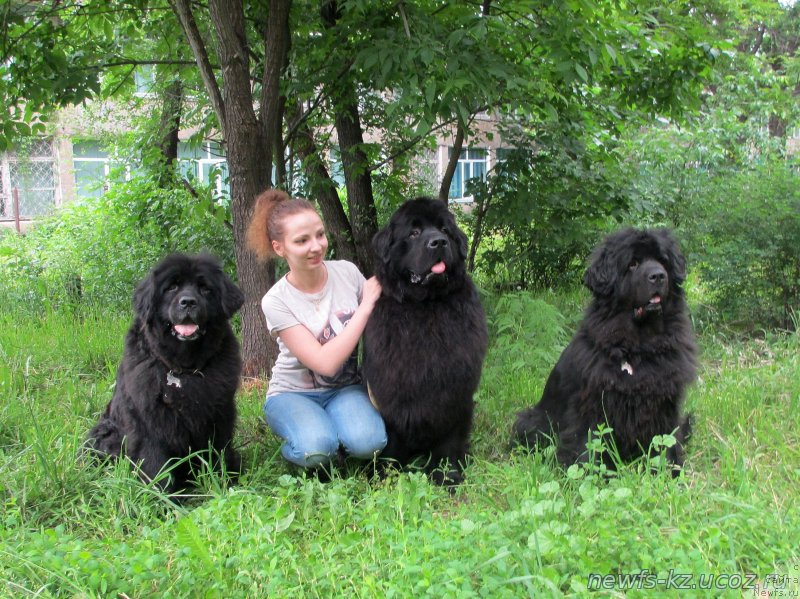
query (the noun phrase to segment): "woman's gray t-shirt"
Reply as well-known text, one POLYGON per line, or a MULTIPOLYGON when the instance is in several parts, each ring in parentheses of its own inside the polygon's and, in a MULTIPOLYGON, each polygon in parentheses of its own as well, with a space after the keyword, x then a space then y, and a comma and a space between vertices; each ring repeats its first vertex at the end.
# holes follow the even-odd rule
POLYGON ((280 331, 299 324, 305 326, 322 345, 338 334, 351 318, 360 303, 365 278, 354 264, 346 261, 324 261, 328 276, 324 287, 319 293, 309 294, 300 291, 290 284, 285 276, 275 283, 263 298, 261 304, 270 334, 277 339, 279 354, 272 371, 267 396, 288 391, 309 391, 352 384, 360 382, 357 359, 357 348, 344 363, 337 374, 331 377, 322 376, 305 367, 289 350, 278 335, 280 331))

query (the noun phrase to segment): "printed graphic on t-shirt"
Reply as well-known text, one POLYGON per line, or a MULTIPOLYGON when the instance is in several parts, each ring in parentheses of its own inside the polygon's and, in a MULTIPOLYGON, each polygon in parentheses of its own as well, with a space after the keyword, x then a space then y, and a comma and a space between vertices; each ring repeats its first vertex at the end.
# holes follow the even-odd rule
MULTIPOLYGON (((331 387, 341 385, 358 383, 357 360, 357 353, 355 349, 350 357, 346 360, 337 373, 330 377, 325 376, 312 372, 314 377, 316 386, 331 387)), ((338 335, 342 331, 354 314, 355 310, 343 310, 334 313, 318 337, 318 341, 323 345, 338 335)))

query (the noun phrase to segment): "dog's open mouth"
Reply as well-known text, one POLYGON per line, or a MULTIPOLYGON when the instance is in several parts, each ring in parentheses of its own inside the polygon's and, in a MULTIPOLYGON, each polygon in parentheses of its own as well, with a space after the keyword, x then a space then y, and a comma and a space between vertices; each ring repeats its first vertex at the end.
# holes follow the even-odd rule
POLYGON ((660 295, 656 294, 651 297, 651 298, 647 304, 643 306, 638 307, 634 309, 634 316, 638 319, 644 317, 648 313, 659 312, 663 309, 661 303, 662 299, 660 295))
POLYGON ((199 326, 193 323, 186 323, 184 324, 176 324, 172 325, 172 333, 181 341, 191 341, 196 339, 201 336, 202 333, 199 326))
POLYGON ((447 269, 446 265, 444 261, 440 261, 432 266, 429 272, 421 275, 412 271, 410 274, 410 282, 413 284, 427 284, 431 279, 445 274, 447 269))

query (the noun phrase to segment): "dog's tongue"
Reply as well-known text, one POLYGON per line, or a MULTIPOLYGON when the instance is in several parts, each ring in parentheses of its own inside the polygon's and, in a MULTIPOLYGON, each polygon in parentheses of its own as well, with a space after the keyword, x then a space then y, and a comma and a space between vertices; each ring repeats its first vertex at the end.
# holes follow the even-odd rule
POLYGON ((174 330, 180 335, 184 337, 188 337, 194 334, 198 330, 198 325, 194 324, 174 324, 174 330))
POLYGON ((659 304, 661 301, 661 297, 658 295, 656 295, 652 297, 650 301, 651 304, 659 304))
POLYGON ((444 262, 442 261, 433 266, 430 271, 434 273, 435 274, 441 274, 446 271, 446 266, 444 262))

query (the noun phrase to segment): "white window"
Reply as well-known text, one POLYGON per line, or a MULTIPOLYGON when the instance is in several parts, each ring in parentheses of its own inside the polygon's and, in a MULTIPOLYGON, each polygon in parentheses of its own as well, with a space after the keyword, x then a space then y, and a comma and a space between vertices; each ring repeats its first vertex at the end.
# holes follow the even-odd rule
MULTIPOLYGON (((458 164, 452 180, 449 192, 449 198, 459 201, 471 201, 472 197, 467 194, 467 185, 470 179, 477 179, 484 180, 488 167, 488 153, 486 149, 476 148, 461 149, 459 157, 458 164)), ((452 155, 452 148, 449 148, 449 155, 452 155)))
POLYGON ((34 138, 23 147, 15 147, 13 151, 2 155, 0 165, 0 220, 10 220, 18 216, 25 219, 45 214, 51 211, 58 203, 55 155, 52 140, 44 138, 34 138), (13 189, 18 190, 19 206, 19 214, 16 216, 13 200, 13 189))
POLYGON ((154 65, 138 65, 134 71, 134 79, 135 95, 142 97, 153 96, 154 92, 156 75, 156 70, 154 65))
POLYGON ((75 181, 75 193, 78 198, 99 197, 108 189, 108 177, 110 169, 110 161, 108 153, 98 141, 78 141, 73 144, 73 162, 75 181))
POLYGON ((204 183, 214 182, 215 196, 229 195, 230 191, 229 186, 228 168, 223 148, 218 142, 203 142, 199 145, 181 142, 178 147, 179 168, 181 175, 190 181, 194 180, 204 183))

